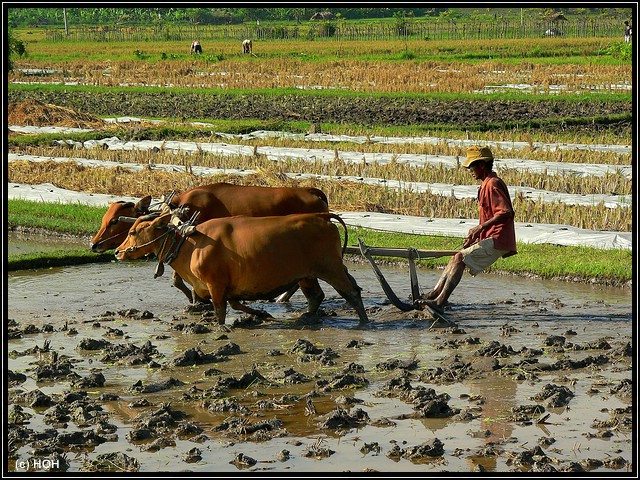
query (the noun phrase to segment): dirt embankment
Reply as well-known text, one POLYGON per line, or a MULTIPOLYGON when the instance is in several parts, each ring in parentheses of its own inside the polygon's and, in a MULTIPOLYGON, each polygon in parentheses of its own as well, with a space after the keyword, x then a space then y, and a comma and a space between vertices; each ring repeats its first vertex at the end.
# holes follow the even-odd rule
POLYGON ((425 98, 354 97, 299 95, 267 95, 257 94, 245 95, 198 93, 177 93, 168 91, 159 93, 115 92, 9 91, 8 102, 20 102, 30 99, 93 113, 95 115, 179 118, 206 118, 295 120, 317 122, 350 123, 366 125, 408 125, 412 124, 455 125, 465 128, 490 128, 491 124, 503 125, 507 122, 516 122, 521 127, 539 128, 543 123, 545 130, 574 128, 598 130, 607 129, 621 130, 631 128, 631 119, 622 121, 605 117, 632 112, 633 106, 631 102, 566 101, 559 100, 511 101, 485 99, 444 101, 425 98), (576 119, 593 118, 589 125, 581 125, 577 122, 563 119, 576 119))
POLYGON ((9 103, 7 108, 8 112, 8 122, 10 125, 33 126, 59 126, 79 128, 100 128, 105 126, 105 122, 99 118, 87 113, 80 112, 71 108, 51 104, 47 104, 35 99, 28 98, 20 102, 9 103))

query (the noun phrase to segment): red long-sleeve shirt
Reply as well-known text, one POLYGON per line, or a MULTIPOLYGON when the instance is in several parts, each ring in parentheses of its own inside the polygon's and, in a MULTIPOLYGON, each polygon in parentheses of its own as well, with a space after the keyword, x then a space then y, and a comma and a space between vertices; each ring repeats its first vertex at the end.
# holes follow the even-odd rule
POLYGON ((509 252, 502 256, 507 257, 517 253, 515 232, 514 213, 508 189, 503 180, 499 178, 495 172, 490 172, 488 176, 484 179, 480 187, 478 195, 479 220, 480 224, 492 218, 497 214, 508 214, 508 220, 504 222, 495 224, 489 228, 481 232, 479 240, 493 236, 495 249, 508 251, 509 252))

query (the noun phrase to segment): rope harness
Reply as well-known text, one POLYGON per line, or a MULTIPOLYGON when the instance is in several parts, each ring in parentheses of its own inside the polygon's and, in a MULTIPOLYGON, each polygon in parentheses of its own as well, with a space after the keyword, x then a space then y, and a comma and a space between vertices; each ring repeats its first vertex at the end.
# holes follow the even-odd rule
MULTIPOLYGON (((176 194, 176 191, 171 191, 167 200, 165 200, 163 196, 159 201, 149 205, 149 209, 141 210, 136 210, 137 216, 132 218, 136 218, 139 216, 148 214, 155 209, 153 208, 159 206, 162 212, 163 205, 168 205, 173 198, 176 194)), ((125 231, 110 236, 106 238, 102 239, 94 244, 94 247, 98 246, 108 241, 123 235, 126 237, 129 231, 125 231)))
MULTIPOLYGON (((121 251, 124 253, 132 252, 145 247, 152 244, 161 239, 165 237, 170 233, 171 233, 171 230, 167 230, 166 232, 152 240, 144 244, 140 245, 133 245, 121 251)), ((163 245, 164 247, 164 242, 163 245)))
POLYGON ((150 215, 158 216, 170 213, 172 216, 170 221, 165 225, 166 231, 152 240, 141 245, 133 245, 123 250, 124 253, 132 252, 150 245, 162 239, 163 242, 158 251, 158 264, 155 269, 154 278, 162 276, 164 272, 164 263, 171 264, 177 256, 187 236, 191 235, 195 230, 195 224, 200 212, 196 211, 188 221, 184 222, 179 219, 184 215, 186 207, 181 207, 172 210, 170 203, 176 194, 174 190, 166 197, 163 195, 159 203, 160 209, 153 212, 150 215), (170 237, 171 241, 165 251, 165 247, 170 237))
POLYGON ((126 231, 124 231, 101 240, 93 244, 94 247, 98 246, 110 240, 119 236, 124 235, 126 236, 129 233, 126 231))

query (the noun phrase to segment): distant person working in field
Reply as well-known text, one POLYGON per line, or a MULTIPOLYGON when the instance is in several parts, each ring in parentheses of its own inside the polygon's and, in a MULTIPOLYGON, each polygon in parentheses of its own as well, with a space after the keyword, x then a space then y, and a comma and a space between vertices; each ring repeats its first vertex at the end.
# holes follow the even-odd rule
POLYGON ((493 170, 493 156, 489 147, 472 146, 468 148, 463 166, 469 169, 475 179, 481 181, 478 193, 479 225, 470 229, 461 250, 452 257, 434 288, 423 296, 423 302, 441 314, 450 296, 460 281, 466 266, 473 277, 501 258, 517 254, 516 245, 514 215, 512 204, 507 186, 493 170))
POLYGON ((245 54, 252 54, 252 40, 248 39, 244 39, 242 43, 242 53, 245 54))
POLYGON ((624 25, 625 25, 624 30, 624 39, 625 43, 630 43, 632 38, 632 26, 630 22, 625 20, 624 25))
POLYGON ((191 49, 190 52, 191 54, 198 53, 202 54, 203 53, 201 45, 199 41, 200 40, 194 40, 191 45, 191 49))

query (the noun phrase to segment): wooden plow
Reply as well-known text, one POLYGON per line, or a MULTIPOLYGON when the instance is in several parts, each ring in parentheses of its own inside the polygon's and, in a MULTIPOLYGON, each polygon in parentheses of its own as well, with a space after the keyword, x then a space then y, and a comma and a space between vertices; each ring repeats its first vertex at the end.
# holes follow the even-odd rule
POLYGON ((402 311, 421 310, 427 308, 435 319, 442 321, 448 324, 453 324, 445 316, 434 310, 423 302, 420 292, 415 264, 415 260, 423 258, 436 258, 455 255, 459 250, 418 250, 412 247, 406 248, 395 248, 373 247, 368 246, 358 237, 358 247, 347 247, 345 253, 352 254, 361 254, 369 261, 380 284, 385 294, 391 303, 402 311), (412 303, 407 303, 399 299, 390 286, 384 277, 380 269, 373 259, 373 255, 382 256, 388 256, 408 259, 411 287, 412 303))

